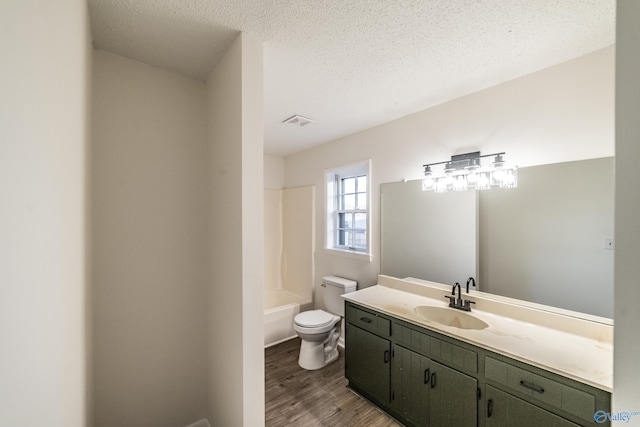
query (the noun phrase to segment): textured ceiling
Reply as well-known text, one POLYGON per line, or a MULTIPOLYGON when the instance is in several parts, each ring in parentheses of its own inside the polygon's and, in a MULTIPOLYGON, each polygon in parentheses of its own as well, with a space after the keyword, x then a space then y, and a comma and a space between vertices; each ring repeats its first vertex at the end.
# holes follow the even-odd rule
POLYGON ((136 60, 203 81, 213 69, 240 30, 262 41, 264 46, 265 98, 265 153, 285 156, 494 85, 611 45, 615 42, 615 0, 398 0, 322 0, 316 1, 266 0, 88 0, 94 46, 136 60), (295 114, 314 119, 315 123, 301 128, 283 124, 283 120, 295 114))

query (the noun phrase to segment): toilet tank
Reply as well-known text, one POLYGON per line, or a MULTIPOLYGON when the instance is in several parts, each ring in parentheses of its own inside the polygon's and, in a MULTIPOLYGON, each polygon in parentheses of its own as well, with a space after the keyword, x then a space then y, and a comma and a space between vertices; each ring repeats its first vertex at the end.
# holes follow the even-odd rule
POLYGON ((323 277, 320 291, 321 293, 325 309, 333 314, 344 317, 344 301, 340 296, 344 294, 355 291, 357 286, 357 282, 352 280, 334 276, 327 276, 323 277))

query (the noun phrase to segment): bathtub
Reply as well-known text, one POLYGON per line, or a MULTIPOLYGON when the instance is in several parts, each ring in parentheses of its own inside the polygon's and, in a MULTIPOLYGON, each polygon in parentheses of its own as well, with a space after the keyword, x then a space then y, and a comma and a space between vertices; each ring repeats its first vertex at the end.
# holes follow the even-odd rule
POLYGON ((294 293, 284 290, 276 290, 264 292, 264 338, 265 348, 269 347, 292 338, 296 336, 293 325, 295 315, 301 312, 312 308, 312 302, 294 293))

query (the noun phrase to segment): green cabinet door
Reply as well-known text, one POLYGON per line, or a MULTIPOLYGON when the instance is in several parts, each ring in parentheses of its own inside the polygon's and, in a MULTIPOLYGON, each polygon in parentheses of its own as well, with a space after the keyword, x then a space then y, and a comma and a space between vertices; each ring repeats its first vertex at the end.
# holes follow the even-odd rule
POLYGON ((439 426, 472 427, 477 426, 477 380, 434 361, 426 357, 400 346, 394 346, 393 351, 392 382, 392 400, 391 407, 413 425, 435 427, 439 426))
POLYGON ((351 324, 347 323, 345 335, 345 375, 351 384, 374 400, 379 404, 386 406, 390 401, 390 366, 391 350, 390 341, 380 337, 351 324))
POLYGON ((578 425, 536 406, 491 386, 487 385, 486 389, 485 410, 486 421, 484 426, 491 427, 509 427, 513 426, 530 427, 577 427, 578 425))
POLYGON ((429 427, 453 426, 466 427, 477 426, 477 380, 471 377, 433 361, 430 364, 431 371, 430 386, 430 408, 429 427))
POLYGON ((392 371, 392 398, 391 407, 398 413, 413 425, 420 426, 428 425, 429 421, 430 367, 430 360, 426 357, 400 346, 394 346, 393 350, 392 371))

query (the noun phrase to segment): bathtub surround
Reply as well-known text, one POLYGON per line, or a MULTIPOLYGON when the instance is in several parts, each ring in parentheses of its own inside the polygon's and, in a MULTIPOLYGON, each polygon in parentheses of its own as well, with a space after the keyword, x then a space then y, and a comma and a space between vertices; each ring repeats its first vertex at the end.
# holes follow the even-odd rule
MULTIPOLYGON (((293 317, 300 312, 312 308, 312 299, 314 267, 315 221, 314 213, 315 193, 314 185, 289 189, 264 188, 264 214, 265 218, 264 239, 264 343, 266 347, 296 336, 293 326, 293 317)), ((265 166, 265 176, 279 169, 277 164, 273 167, 265 166)))
POLYGON ((313 286, 314 264, 313 265, 315 238, 315 200, 316 194, 314 185, 294 188, 284 189, 264 189, 264 201, 265 223, 264 237, 265 267, 264 271, 265 281, 265 291, 269 292, 283 289, 298 295, 304 299, 311 300, 313 286))
POLYGON ((183 426, 206 418, 213 425, 259 426, 263 424, 263 341, 261 328, 252 326, 262 322, 262 98, 261 44, 241 34, 205 84, 106 52, 96 51, 91 170, 94 243, 93 249, 94 327, 94 414, 90 426, 126 425, 183 426), (224 354, 234 354, 223 365, 220 361, 224 354))

